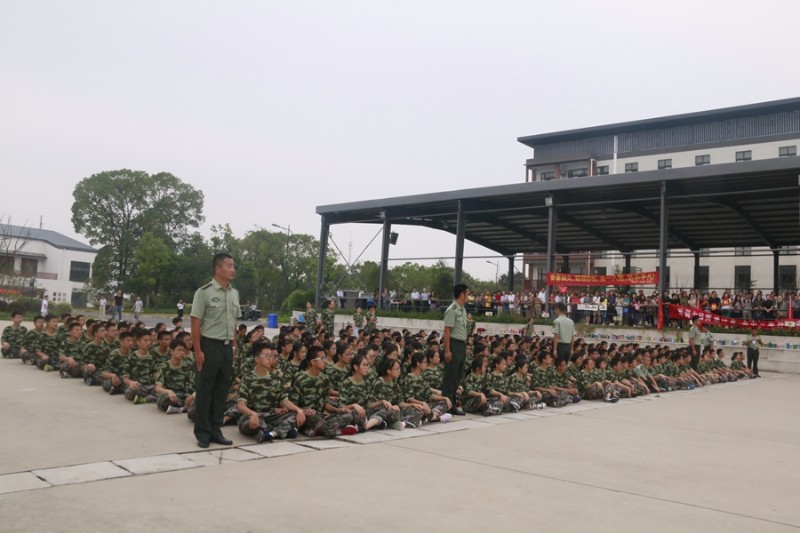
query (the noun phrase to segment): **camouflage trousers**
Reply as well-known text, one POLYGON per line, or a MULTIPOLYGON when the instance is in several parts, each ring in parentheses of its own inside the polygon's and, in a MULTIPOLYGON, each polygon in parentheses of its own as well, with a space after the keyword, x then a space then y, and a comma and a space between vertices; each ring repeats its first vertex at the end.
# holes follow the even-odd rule
POLYGON ((414 428, 421 427, 423 415, 422 411, 412 407, 403 407, 399 412, 395 411, 390 412, 389 416, 386 420, 388 424, 392 424, 398 421, 401 421, 405 423, 407 427, 414 428))
POLYGON ((318 413, 312 416, 307 416, 306 421, 302 428, 307 436, 311 437, 316 436, 320 436, 332 438, 340 434, 340 430, 345 426, 353 424, 354 420, 352 413, 326 413, 324 414, 318 413))
POLYGON ((82 372, 84 380, 89 380, 86 385, 100 385, 104 383, 100 375, 101 372, 97 370, 93 371, 89 371, 85 366, 82 372))
POLYGON ((189 395, 186 393, 180 392, 176 392, 177 402, 173 403, 170 399, 168 393, 163 393, 158 396, 156 402, 158 408, 162 411, 166 411, 169 406, 183 407, 186 399, 189 395))
POLYGON ((441 400, 437 401, 435 400, 427 403, 431 411, 431 415, 427 419, 428 421, 434 418, 438 419, 443 414, 447 412, 447 405, 445 401, 441 400))
POLYGON ((240 416, 238 420, 238 427, 241 434, 247 436, 254 436, 259 432, 275 432, 280 439, 284 439, 292 428, 296 428, 296 412, 283 413, 285 414, 265 413, 257 413, 260 420, 258 427, 254 429, 249 426, 250 420, 250 416, 240 416))
POLYGON ((147 403, 154 403, 157 399, 157 398, 154 392, 155 385, 148 385, 140 384, 140 386, 135 390, 129 387, 126 388, 124 393, 127 400, 132 401, 136 398, 144 398, 147 403))
POLYGON ((34 363, 40 370, 44 370, 45 365, 50 365, 54 370, 59 368, 60 363, 55 358, 51 357, 46 360, 38 356, 34 356, 34 363))
POLYGON ((65 363, 61 363, 59 369, 70 377, 75 378, 79 378, 83 377, 83 372, 79 364, 71 368, 68 363, 64 362, 65 363))
POLYGON ((549 392, 542 392, 543 400, 547 406, 552 407, 560 408, 564 406, 572 403, 572 398, 569 394, 564 391, 556 391, 556 395, 549 392))
POLYGON ((633 385, 635 393, 637 396, 642 395, 647 395, 649 392, 649 390, 637 380, 632 380, 631 383, 633 385))
POLYGON ((0 349, 3 358, 12 359, 17 358, 21 358, 21 349, 17 347, 11 346, 7 349, 0 349))
POLYGON ((508 402, 504 405, 502 405, 502 410, 505 412, 518 412, 527 402, 522 397, 513 395, 508 395, 508 402))
POLYGON ((353 424, 360 426, 364 426, 369 420, 377 418, 382 421, 387 421, 388 425, 389 411, 383 405, 370 409, 365 409, 365 417, 360 417, 355 411, 353 414, 353 424))
POLYGON ((23 351, 25 352, 21 352, 20 357, 23 363, 26 364, 31 364, 31 365, 35 364, 35 362, 37 358, 35 353, 30 351, 23 351))
POLYGON ((120 385, 114 386, 111 378, 105 379, 103 382, 103 390, 111 395, 116 395, 125 393, 125 386, 123 382, 121 377, 117 376, 120 382, 120 385))
POLYGON ((474 413, 480 413, 486 416, 497 414, 504 409, 501 401, 498 397, 491 397, 487 398, 487 402, 481 405, 479 397, 469 397, 464 401, 462 403, 462 407, 465 412, 474 413))
POLYGON ((581 397, 587 400, 599 400, 604 399, 608 395, 613 395, 614 388, 609 384, 606 385, 596 382, 586 386, 581 397))

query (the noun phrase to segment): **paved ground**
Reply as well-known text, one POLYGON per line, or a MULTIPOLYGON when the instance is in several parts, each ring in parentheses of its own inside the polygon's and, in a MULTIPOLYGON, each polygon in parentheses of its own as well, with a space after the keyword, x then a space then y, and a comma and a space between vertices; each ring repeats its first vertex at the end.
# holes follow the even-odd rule
POLYGON ((257 445, 228 427, 225 434, 234 439, 235 447, 204 452, 195 447, 190 424, 184 417, 163 415, 153 406, 136 406, 74 380, 64 380, 9 360, 0 360, 0 513, 3 531, 143 531, 150 527, 180 531, 466 531, 550 530, 555 531, 788 531, 800 528, 800 455, 800 408, 796 398, 800 376, 772 374, 760 380, 609 404, 587 402, 564 408, 484 419, 472 417, 419 430, 373 432, 343 439, 257 445))

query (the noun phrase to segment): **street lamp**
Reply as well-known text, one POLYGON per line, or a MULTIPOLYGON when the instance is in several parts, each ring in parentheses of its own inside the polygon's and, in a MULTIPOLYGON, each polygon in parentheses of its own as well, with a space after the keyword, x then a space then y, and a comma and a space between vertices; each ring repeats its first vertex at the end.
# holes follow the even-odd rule
POLYGON ((495 281, 495 285, 497 286, 499 279, 499 262, 491 261, 487 260, 486 262, 495 266, 496 270, 495 281))

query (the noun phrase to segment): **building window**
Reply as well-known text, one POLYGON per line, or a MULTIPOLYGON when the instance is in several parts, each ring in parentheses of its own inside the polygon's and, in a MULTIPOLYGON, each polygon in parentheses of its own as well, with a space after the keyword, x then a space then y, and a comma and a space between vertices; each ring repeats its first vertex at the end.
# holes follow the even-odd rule
POLYGON ((633 172, 638 172, 638 162, 633 162, 635 163, 626 163, 625 166, 625 171, 626 173, 633 172))
POLYGON ((797 147, 795 146, 787 146, 783 147, 779 147, 779 157, 797 156, 797 147))
POLYGON ((602 166, 598 166, 596 170, 598 176, 599 175, 608 175, 609 173, 609 167, 608 165, 604 165, 602 166))
POLYGON ((658 168, 659 170, 670 169, 672 168, 672 160, 670 159, 661 159, 663 160, 658 160, 658 168))
POLYGON ((584 177, 587 175, 587 171, 586 167, 581 169, 577 169, 569 170, 568 172, 568 176, 569 178, 578 177, 584 177))
POLYGON ((798 255, 798 247, 795 245, 789 245, 787 246, 782 246, 779 253, 781 255, 798 255))
POLYGON ((747 246, 749 247, 735 247, 735 256, 751 256, 751 247, 747 246))
POLYGON ((603 276, 607 275, 607 267, 595 267, 594 270, 594 274, 597 275, 601 275, 603 276))
POLYGON ((708 266, 699 266, 697 274, 697 278, 696 282, 697 286, 696 288, 701 291, 708 291, 709 287, 709 277, 710 275, 708 266))
POLYGON ((797 269, 796 265, 779 265, 779 290, 795 290, 797 287, 797 269))
POLYGON ((20 276, 25 277, 36 277, 38 272, 38 260, 31 258, 21 258, 20 276))
POLYGON ((710 248, 700 248, 698 251, 700 257, 709 257, 710 255, 710 248))
POLYGON ((85 282, 89 280, 90 274, 90 263, 86 262, 72 261, 70 265, 70 273, 69 280, 73 282, 85 282))
POLYGON ((748 161, 752 160, 752 151, 748 150, 746 151, 737 151, 735 155, 735 158, 736 162, 748 161))
POLYGON ((555 173, 554 171, 550 171, 548 172, 541 172, 540 175, 540 179, 543 181, 551 180, 555 178, 555 173))
POLYGON ((736 265, 735 268, 735 291, 746 291, 751 289, 751 265, 736 265))
POLYGON ((699 155, 695 157, 695 166, 709 165, 711 161, 710 160, 710 156, 711 155, 708 154, 704 155, 699 155))

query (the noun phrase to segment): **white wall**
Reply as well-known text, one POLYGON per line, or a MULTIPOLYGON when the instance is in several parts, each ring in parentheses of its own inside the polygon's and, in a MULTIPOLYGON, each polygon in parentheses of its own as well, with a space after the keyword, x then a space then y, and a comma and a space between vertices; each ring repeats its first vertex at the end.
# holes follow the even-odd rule
MULTIPOLYGON (((90 252, 62 249, 54 247, 44 241, 30 239, 19 252, 26 254, 44 255, 47 259, 38 259, 38 275, 36 281, 36 287, 45 291, 51 302, 70 302, 74 290, 83 290, 85 283, 70 281, 70 270, 72 261, 88 262, 91 266, 96 256, 96 252, 90 252), (54 275, 56 279, 46 279, 54 275)), ((21 258, 16 258, 14 270, 21 270, 21 258)))

